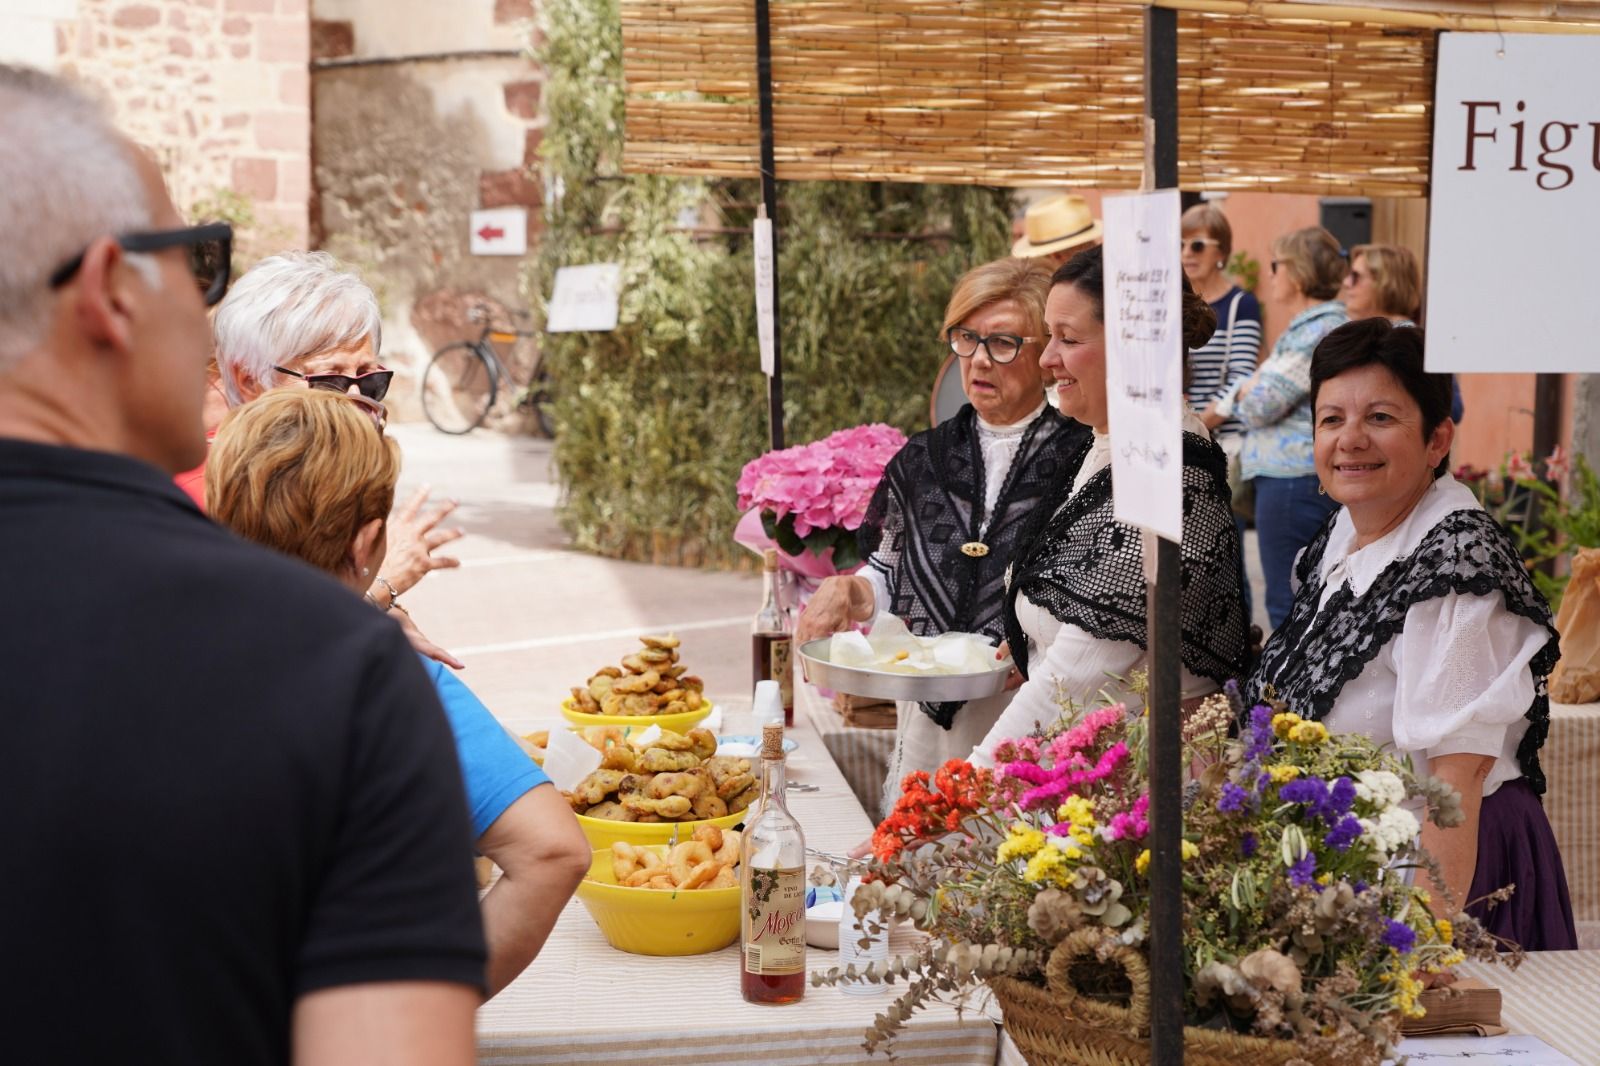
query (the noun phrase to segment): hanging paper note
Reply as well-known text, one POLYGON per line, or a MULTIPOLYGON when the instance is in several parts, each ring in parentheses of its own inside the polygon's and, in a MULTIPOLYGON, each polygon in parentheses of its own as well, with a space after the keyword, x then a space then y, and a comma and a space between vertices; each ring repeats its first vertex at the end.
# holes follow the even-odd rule
POLYGON ((754 224, 755 282, 759 350, 762 371, 770 377, 774 373, 775 359, 774 287, 775 273, 771 219, 766 216, 764 204, 754 224))

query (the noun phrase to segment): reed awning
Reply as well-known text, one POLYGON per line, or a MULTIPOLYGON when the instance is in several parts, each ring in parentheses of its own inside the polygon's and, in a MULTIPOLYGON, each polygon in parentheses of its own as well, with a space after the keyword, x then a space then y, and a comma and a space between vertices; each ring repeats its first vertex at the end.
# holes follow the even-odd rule
MULTIPOLYGON (((1091 0, 772 0, 771 11, 776 169, 780 180, 860 180, 1135 188, 1143 172, 1143 3, 1091 0)), ((1600 33, 1600 0, 1479 2, 1474 0, 1264 3, 1247 0, 1157 0, 1179 11, 1180 183, 1184 188, 1407 197, 1427 194, 1435 31, 1445 29, 1600 33)), ((636 172, 754 178, 758 159, 754 0, 621 0, 627 99, 624 168, 636 172)))

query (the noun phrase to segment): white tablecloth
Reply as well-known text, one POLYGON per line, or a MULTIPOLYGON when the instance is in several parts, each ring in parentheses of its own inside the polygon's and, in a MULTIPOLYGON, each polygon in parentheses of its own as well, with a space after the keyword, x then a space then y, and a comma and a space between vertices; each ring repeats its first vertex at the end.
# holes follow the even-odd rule
MULTIPOLYGON (((870 1059, 861 1046, 862 1034, 893 998, 893 988, 875 996, 851 996, 838 989, 808 988, 801 1004, 779 1007, 748 1005, 740 996, 738 946, 707 955, 678 958, 637 957, 611 949, 578 900, 568 904, 543 951, 525 973, 477 1013, 480 1063, 578 1066, 608 1062, 642 1066, 758 1061, 763 1066, 887 1062, 882 1053, 870 1059)), ((789 780, 820 785, 817 793, 790 792, 789 808, 802 822, 810 847, 840 853, 870 836, 871 824, 814 729, 800 720, 790 734, 801 745, 789 758, 789 780)), ((930 1066, 993 1066, 998 1036, 993 1020, 971 1012, 959 1018, 952 1008, 936 1007, 919 1015, 894 1046, 898 1058, 930 1066)), ((814 970, 835 966, 837 952, 809 950, 808 967, 814 970)), ((751 732, 748 715, 731 714, 725 732, 751 732)))
MULTIPOLYGON (((1551 729, 1540 758, 1549 785, 1543 800, 1561 851, 1569 885, 1580 942, 1582 947, 1600 949, 1600 703, 1578 706, 1553 704, 1551 708, 1551 729)), ((1600 1063, 1600 1051, 1596 1051, 1596 1061, 1600 1063)))

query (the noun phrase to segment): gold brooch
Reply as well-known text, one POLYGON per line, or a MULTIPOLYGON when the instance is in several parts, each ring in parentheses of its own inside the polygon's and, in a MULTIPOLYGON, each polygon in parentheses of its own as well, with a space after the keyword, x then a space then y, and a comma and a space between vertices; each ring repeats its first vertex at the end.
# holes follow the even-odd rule
POLYGON ((973 558, 981 558, 989 554, 989 547, 981 541, 971 541, 963 544, 960 550, 966 555, 973 558))

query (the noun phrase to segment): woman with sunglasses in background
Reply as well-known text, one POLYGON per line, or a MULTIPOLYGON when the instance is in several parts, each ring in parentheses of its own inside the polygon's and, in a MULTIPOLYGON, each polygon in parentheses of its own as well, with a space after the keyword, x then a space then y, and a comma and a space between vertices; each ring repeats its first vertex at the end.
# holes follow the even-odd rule
MULTIPOLYGON (((378 428, 382 407, 360 395, 343 396, 324 390, 275 390, 258 401, 233 409, 222 423, 212 448, 207 493, 210 515, 245 539, 297 558, 325 572, 358 595, 368 596, 386 550, 386 526, 400 469, 399 447, 378 428)), ((518 975, 538 953, 571 893, 588 870, 592 852, 565 799, 466 686, 440 663, 424 661, 455 735, 476 850, 504 871, 480 903, 489 953, 487 981, 491 997, 518 975)))
MULTIPOLYGON (((1380 316, 1396 326, 1419 326, 1421 322, 1422 283, 1420 266, 1414 253, 1404 246, 1369 244, 1355 246, 1350 251, 1350 270, 1344 281, 1339 298, 1345 305, 1351 321, 1380 316)), ((1464 411, 1459 385, 1454 375, 1450 375, 1452 393, 1450 419, 1459 425, 1464 411)))
MULTIPOLYGON (((285 252, 263 259, 232 286, 213 317, 217 374, 212 393, 226 399, 227 409, 245 404, 271 390, 314 388, 356 394, 376 402, 385 398, 394 373, 380 364, 381 318, 375 295, 358 277, 346 272, 326 253, 285 252)), ((398 598, 432 570, 457 566, 459 560, 431 553, 463 534, 458 530, 437 527, 456 505, 450 502, 424 513, 427 489, 416 493, 391 520, 387 561, 375 579, 372 601, 383 611, 399 610, 399 622, 418 651, 458 669, 462 664, 419 632, 404 612, 398 598)), ((204 509, 206 464, 176 478, 179 485, 204 509)), ((207 424, 208 439, 216 434, 217 425, 207 424)))
POLYGON ((1308 227, 1279 237, 1273 245, 1266 297, 1289 321, 1268 357, 1231 397, 1225 397, 1214 406, 1219 415, 1236 418, 1246 429, 1240 460, 1242 478, 1255 480, 1255 515, 1270 624, 1274 629, 1283 623, 1293 604, 1291 570, 1297 553, 1309 543, 1338 504, 1322 492, 1314 468, 1310 400, 1311 355, 1322 338, 1349 318, 1345 307, 1337 298, 1348 267, 1338 241, 1323 227, 1308 227))
MULTIPOLYGON (((900 617, 918 636, 954 631, 985 633, 997 643, 1004 638, 1001 616, 1005 577, 1018 536, 1033 506, 1061 479, 1068 458, 1088 440, 1088 429, 1060 415, 1045 400, 1045 377, 1038 360, 1045 341, 1044 312, 1050 269, 1037 259, 1007 258, 976 267, 959 279, 948 303, 941 337, 958 358, 967 402, 955 417, 912 437, 890 463, 870 505, 858 538, 867 563, 858 574, 825 579, 799 619, 797 641, 817 639, 888 613, 900 617)), ((905 773, 934 770, 950 758, 962 758, 983 738, 1011 699, 1007 694, 966 703, 899 704, 896 743, 885 784, 884 810, 896 802, 905 773)))

